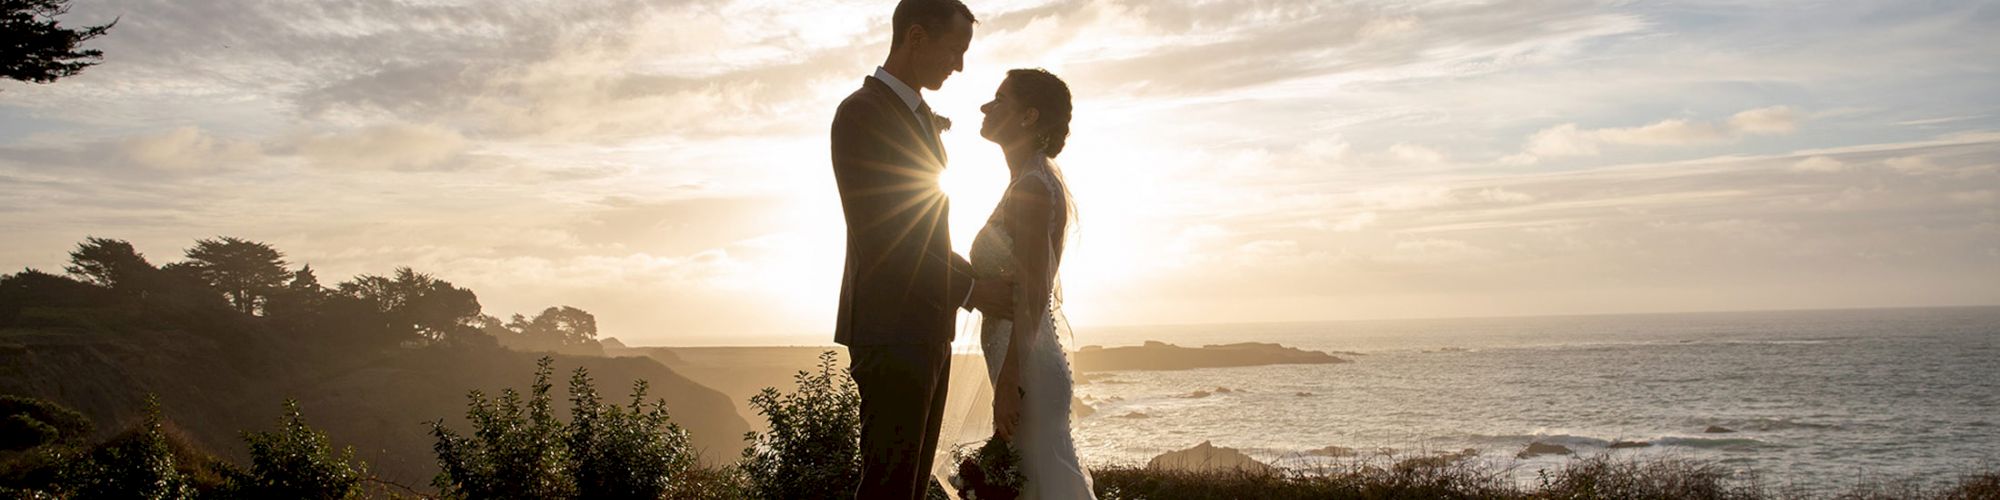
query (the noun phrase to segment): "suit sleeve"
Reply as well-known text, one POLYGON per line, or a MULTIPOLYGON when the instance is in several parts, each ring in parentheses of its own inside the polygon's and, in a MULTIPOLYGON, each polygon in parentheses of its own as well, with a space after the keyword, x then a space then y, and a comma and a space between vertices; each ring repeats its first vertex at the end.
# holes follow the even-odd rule
POLYGON ((876 286, 895 286, 938 308, 956 308, 969 292, 969 281, 944 274, 953 272, 953 259, 963 260, 947 249, 942 256, 926 248, 934 232, 943 230, 944 197, 938 185, 939 168, 929 162, 913 131, 901 125, 905 122, 884 114, 885 110, 864 101, 851 100, 841 105, 831 129, 832 163, 848 226, 849 244, 858 279, 876 286), (962 287, 964 291, 936 289, 934 283, 944 283, 953 289, 962 287))

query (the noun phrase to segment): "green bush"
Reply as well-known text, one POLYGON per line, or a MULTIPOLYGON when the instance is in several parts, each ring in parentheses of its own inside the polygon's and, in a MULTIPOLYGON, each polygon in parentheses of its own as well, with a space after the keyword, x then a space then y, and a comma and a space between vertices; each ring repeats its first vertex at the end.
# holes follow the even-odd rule
POLYGON ((20 451, 47 444, 79 444, 93 430, 90 421, 79 413, 54 403, 38 399, 10 395, 0 396, 0 451, 20 451))
POLYGON ((572 413, 568 436, 574 483, 581 498, 598 499, 657 499, 675 487, 695 465, 696 458, 691 451, 686 431, 671 421, 663 399, 646 403, 647 381, 634 381, 630 402, 624 406, 602 404, 586 371, 579 367, 573 375, 570 385, 572 413))
POLYGON ((343 449, 339 455, 334 454, 325 434, 305 424, 296 400, 287 400, 284 404, 284 414, 279 420, 279 431, 248 433, 243 437, 249 446, 252 458, 251 469, 235 480, 237 491, 245 498, 336 499, 357 497, 360 493, 359 484, 365 474, 365 465, 354 458, 352 448, 343 449))
POLYGON ((177 499, 194 498, 196 493, 192 479, 177 468, 174 448, 164 430, 159 404, 156 399, 148 398, 147 416, 140 425, 100 445, 86 453, 63 462, 56 496, 71 498, 122 498, 177 499))
POLYGON ((450 498, 566 499, 573 498, 655 499, 674 493, 694 466, 695 458, 684 430, 672 422, 663 399, 647 402, 645 381, 636 382, 629 405, 602 404, 585 369, 577 369, 571 380, 572 421, 567 424, 556 418, 549 393, 552 358, 541 358, 527 400, 511 388, 490 402, 478 391, 471 392, 468 418, 474 430, 470 437, 459 436, 438 421, 433 423, 434 447, 442 470, 432 483, 450 498))
POLYGON ((798 391, 783 395, 771 387, 751 398, 751 403, 769 422, 769 432, 761 434, 752 432, 745 437, 753 443, 744 452, 741 466, 751 497, 774 499, 813 498, 836 498, 852 495, 858 481, 861 462, 859 446, 859 394, 846 371, 834 369, 835 352, 827 351, 821 355, 817 373, 802 371, 796 375, 798 391))
POLYGON ((443 426, 442 420, 433 423, 434 449, 442 469, 432 483, 448 495, 472 499, 522 498, 543 499, 572 498, 576 492, 567 470, 569 460, 564 441, 563 424, 554 417, 549 394, 552 359, 544 357, 538 364, 529 399, 524 406, 521 395, 513 389, 506 389, 500 398, 489 402, 480 391, 471 391, 467 417, 474 429, 472 438, 462 437, 443 426))

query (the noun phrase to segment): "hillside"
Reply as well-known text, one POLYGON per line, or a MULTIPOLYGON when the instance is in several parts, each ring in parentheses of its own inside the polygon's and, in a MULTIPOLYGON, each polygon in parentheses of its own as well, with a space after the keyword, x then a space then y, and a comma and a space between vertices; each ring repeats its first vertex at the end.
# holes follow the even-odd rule
MULTIPOLYGON (((426 422, 443 418, 450 425, 463 430, 467 391, 478 389, 491 396, 508 387, 525 390, 540 355, 493 348, 429 348, 392 350, 369 356, 319 357, 286 353, 275 343, 245 349, 204 335, 166 328, 136 328, 122 322, 81 321, 68 327, 0 328, 0 392, 47 399, 74 408, 100 424, 98 432, 111 432, 139 418, 146 393, 158 394, 168 418, 209 452, 240 462, 246 455, 238 432, 268 428, 285 398, 298 398, 309 420, 326 431, 336 444, 350 445, 382 478, 412 485, 426 485, 436 469, 426 422)), ((731 461, 742 448, 741 437, 750 427, 722 393, 703 387, 650 359, 558 356, 555 364, 560 380, 577 367, 587 368, 608 400, 623 402, 634 379, 649 380, 651 396, 667 400, 675 421, 689 430, 706 463, 731 461)), ((556 389, 558 407, 566 410, 561 387, 556 389)))
MULTIPOLYGON (((468 390, 480 390, 493 397, 506 387, 526 389, 542 354, 508 351, 484 333, 462 328, 438 340, 397 340, 383 332, 401 332, 376 309, 341 309, 337 295, 315 310, 262 316, 243 314, 193 286, 166 284, 130 293, 31 271, 0 278, 0 392, 49 400, 77 410, 95 422, 99 439, 141 418, 147 394, 157 394, 169 422, 207 452, 241 463, 248 456, 240 432, 270 429, 286 397, 298 399, 309 422, 327 431, 335 445, 350 445, 380 478, 420 487, 428 484, 436 469, 428 422, 440 419, 463 430, 468 390)), ((624 403, 634 380, 649 380, 651 397, 663 399, 708 463, 724 463, 737 457, 749 426, 724 394, 702 386, 652 359, 557 355, 555 359, 558 410, 567 412, 564 386, 572 369, 587 368, 605 400, 624 403)))

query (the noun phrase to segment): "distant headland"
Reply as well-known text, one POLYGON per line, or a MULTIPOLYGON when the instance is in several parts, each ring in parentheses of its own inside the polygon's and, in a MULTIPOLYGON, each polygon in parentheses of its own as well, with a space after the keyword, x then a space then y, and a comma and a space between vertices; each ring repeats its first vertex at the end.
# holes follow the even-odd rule
POLYGON ((1304 350, 1273 343, 1248 342, 1216 345, 1205 345, 1198 348, 1184 347, 1157 341, 1146 341, 1143 345, 1119 347, 1085 346, 1073 355, 1072 363, 1077 371, 1162 370, 1256 366, 1279 364, 1333 364, 1351 362, 1326 352, 1304 350))

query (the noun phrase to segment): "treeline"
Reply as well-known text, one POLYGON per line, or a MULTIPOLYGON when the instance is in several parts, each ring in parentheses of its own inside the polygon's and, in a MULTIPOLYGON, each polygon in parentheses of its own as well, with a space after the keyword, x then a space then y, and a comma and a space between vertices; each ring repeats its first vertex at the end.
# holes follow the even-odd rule
POLYGON ((506 321, 483 313, 475 292, 405 266, 385 275, 362 274, 327 287, 309 264, 290 269, 284 253, 269 244, 230 237, 198 240, 184 252, 184 260, 156 266, 125 240, 91 237, 76 245, 61 275, 30 269, 0 277, 0 326, 36 323, 32 313, 38 308, 126 307, 183 319, 226 321, 252 320, 295 339, 356 349, 433 346, 505 346, 519 350, 602 355, 595 317, 582 309, 566 306, 549 307, 532 317, 516 314, 506 321))

